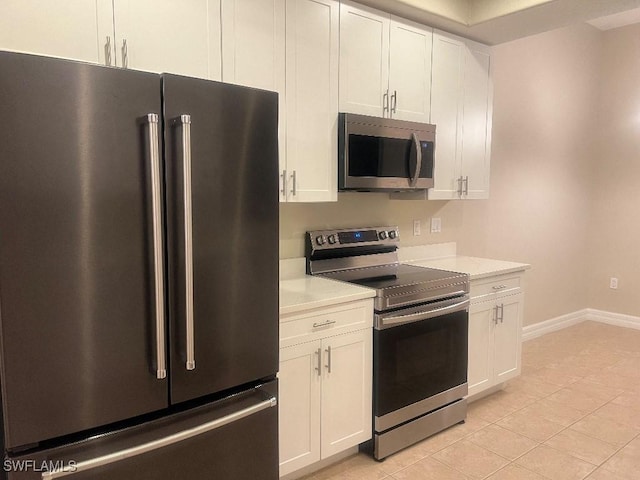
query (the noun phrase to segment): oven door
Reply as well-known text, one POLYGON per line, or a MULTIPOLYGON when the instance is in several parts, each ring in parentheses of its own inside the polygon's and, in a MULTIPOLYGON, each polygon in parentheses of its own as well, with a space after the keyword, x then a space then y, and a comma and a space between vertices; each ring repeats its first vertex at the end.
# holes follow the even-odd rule
POLYGON ((468 328, 468 295, 395 311, 376 315, 374 335, 374 411, 376 432, 381 432, 462 398, 467 394, 468 328))

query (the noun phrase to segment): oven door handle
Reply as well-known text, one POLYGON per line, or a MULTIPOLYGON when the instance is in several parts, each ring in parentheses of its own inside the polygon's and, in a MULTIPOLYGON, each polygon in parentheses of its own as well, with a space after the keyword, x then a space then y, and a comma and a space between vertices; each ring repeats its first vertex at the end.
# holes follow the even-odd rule
POLYGON ((392 316, 386 317, 380 315, 376 315, 376 329, 382 329, 403 324, 411 323, 433 318, 441 315, 455 312, 465 310, 469 307, 470 301, 468 296, 463 296, 463 300, 453 303, 449 303, 443 306, 414 313, 405 315, 392 316))

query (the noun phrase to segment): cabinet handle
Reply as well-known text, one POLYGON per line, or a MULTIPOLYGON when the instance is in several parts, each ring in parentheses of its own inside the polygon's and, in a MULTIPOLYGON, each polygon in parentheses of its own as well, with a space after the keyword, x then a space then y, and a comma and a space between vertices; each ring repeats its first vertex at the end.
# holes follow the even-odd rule
POLYGON ((296 178, 296 172, 295 169, 292 173, 291 177, 292 179, 292 189, 291 191, 293 196, 296 196, 297 191, 296 178))
POLYGON ((112 62, 111 49, 111 37, 107 35, 104 48, 105 54, 105 65, 107 66, 111 66, 112 62))
POLYGON ((493 311, 493 317, 492 319, 494 324, 497 325, 498 323, 498 307, 497 305, 492 309, 493 311))
POLYGON ((389 111, 389 90, 387 89, 385 93, 383 95, 383 115, 384 117, 384 113, 389 111))
POLYGON ((326 367, 328 371, 328 373, 331 373, 331 348, 329 345, 325 350, 327 354, 327 363, 326 367))
POLYGON ((502 324, 504 320, 504 304, 500 304, 500 323, 502 324))
POLYGON ((313 328, 316 328, 328 326, 336 323, 336 321, 332 320, 327 320, 327 321, 320 323, 313 323, 313 328))
POLYGON ((397 101, 397 92, 395 89, 394 92, 391 97, 391 113, 395 114, 396 113, 397 101))
POLYGON ((317 360, 316 367, 314 367, 316 371, 318 376, 321 376, 321 348, 318 348, 315 353, 316 356, 317 354, 317 360))
POLYGON ((457 180, 458 185, 457 192, 458 196, 460 196, 461 197, 463 193, 463 188, 462 186, 463 178, 461 175, 457 180))
POLYGON ((123 68, 128 68, 128 48, 127 39, 123 39, 122 46, 122 58, 123 68))
POLYGON ((468 195, 468 182, 469 178, 470 177, 466 176, 464 178, 464 186, 465 184, 464 190, 464 194, 467 195, 468 195))
POLYGON ((280 191, 284 199, 285 198, 286 200, 286 179, 287 181, 286 174, 286 169, 284 170, 282 170, 281 179, 282 177, 282 188, 280 191))
POLYGON ((508 286, 503 284, 501 285, 494 286, 491 288, 495 290, 499 290, 503 289, 507 287, 508 286))

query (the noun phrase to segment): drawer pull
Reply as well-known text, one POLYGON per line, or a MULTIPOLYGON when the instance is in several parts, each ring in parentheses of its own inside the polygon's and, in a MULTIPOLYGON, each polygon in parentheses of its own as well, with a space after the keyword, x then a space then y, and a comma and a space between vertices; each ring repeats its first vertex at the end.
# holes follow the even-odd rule
POLYGON ((491 287, 495 290, 500 290, 508 287, 506 286, 508 285, 506 285, 502 284, 504 285, 499 285, 491 287))
POLYGON ((336 323, 336 321, 332 320, 327 320, 327 321, 319 323, 313 323, 313 328, 316 328, 325 327, 336 323))

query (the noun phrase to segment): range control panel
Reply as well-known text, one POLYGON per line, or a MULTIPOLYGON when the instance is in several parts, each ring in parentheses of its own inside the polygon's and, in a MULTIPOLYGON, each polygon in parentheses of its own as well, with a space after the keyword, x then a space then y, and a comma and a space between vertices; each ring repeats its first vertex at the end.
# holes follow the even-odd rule
POLYGON ((389 227, 371 227, 356 229, 324 230, 307 232, 307 244, 313 250, 320 250, 343 247, 353 247, 363 245, 396 245, 399 241, 399 231, 397 226, 389 227))

